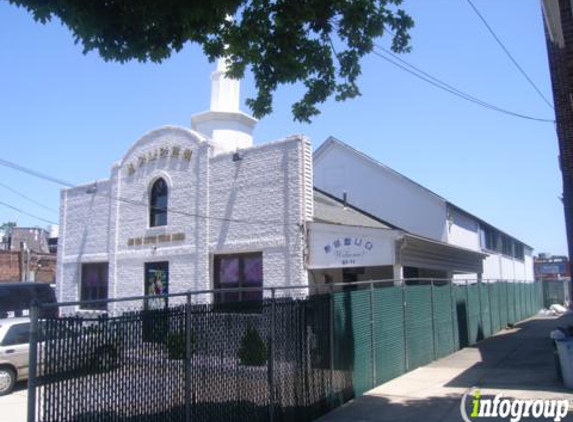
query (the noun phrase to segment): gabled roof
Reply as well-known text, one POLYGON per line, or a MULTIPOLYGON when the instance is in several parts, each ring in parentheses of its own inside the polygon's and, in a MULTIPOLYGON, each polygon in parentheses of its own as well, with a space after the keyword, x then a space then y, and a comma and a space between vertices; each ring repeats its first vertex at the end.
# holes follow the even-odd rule
POLYGON ((314 187, 314 222, 357 227, 384 229, 400 234, 402 245, 400 249, 400 262, 412 266, 419 266, 432 269, 449 269, 453 271, 470 273, 474 272, 479 273, 483 272, 482 260, 487 256, 487 254, 443 242, 412 234, 404 230, 383 221, 370 214, 318 189, 314 187))
POLYGON ((402 179, 424 191, 442 202, 446 203, 447 200, 429 189, 393 169, 369 156, 365 153, 355 148, 332 136, 331 136, 314 151, 313 156, 314 160, 318 159, 329 147, 334 145, 339 146, 349 151, 374 165, 375 166, 389 172, 398 178, 402 179))
POLYGON ((343 225, 374 228, 391 229, 396 229, 397 227, 387 224, 381 220, 374 217, 361 210, 358 209, 349 204, 345 204, 339 199, 326 193, 314 188, 314 221, 318 222, 343 225))
POLYGON ((481 224, 486 225, 493 228, 499 232, 508 236, 521 243, 525 246, 533 250, 533 247, 499 229, 486 221, 465 210, 425 187, 384 164, 378 161, 361 151, 332 136, 326 139, 313 153, 313 159, 317 161, 326 150, 332 146, 338 146, 360 157, 364 160, 379 168, 392 174, 398 178, 402 179, 442 202, 449 207, 453 208, 458 211, 463 213, 476 220, 481 224))

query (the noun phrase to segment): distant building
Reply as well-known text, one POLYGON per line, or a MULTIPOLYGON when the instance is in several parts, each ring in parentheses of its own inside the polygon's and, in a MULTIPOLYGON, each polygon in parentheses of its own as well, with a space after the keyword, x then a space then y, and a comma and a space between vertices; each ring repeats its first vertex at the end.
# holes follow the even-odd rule
POLYGON ((2 236, 2 247, 0 247, 0 282, 31 281, 51 283, 55 283, 56 277, 57 225, 47 230, 36 227, 32 228, 18 227, 13 228, 2 236))
POLYGON ((48 227, 48 233, 49 231, 48 239, 48 243, 49 253, 56 254, 57 254, 58 243, 59 233, 59 226, 53 225, 48 227))
POLYGON ((0 250, 7 250, 8 248, 8 237, 6 231, 2 230, 0 230, 0 250))
POLYGON ((48 240, 49 232, 44 229, 36 227, 32 228, 16 227, 11 229, 8 240, 8 250, 13 251, 20 251, 23 243, 27 249, 34 252, 45 253, 49 253, 48 240))
POLYGON ((534 263, 535 277, 537 280, 556 279, 566 279, 571 277, 569 269, 569 259, 565 256, 555 256, 545 253, 540 253, 538 257, 535 258, 534 263))

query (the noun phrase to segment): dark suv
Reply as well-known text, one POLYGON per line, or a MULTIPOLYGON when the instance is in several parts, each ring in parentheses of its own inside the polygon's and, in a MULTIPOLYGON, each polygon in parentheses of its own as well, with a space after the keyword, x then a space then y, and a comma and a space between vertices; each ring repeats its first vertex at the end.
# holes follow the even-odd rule
MULTIPOLYGON (((22 317, 28 314, 31 302, 35 299, 42 303, 56 303, 56 298, 54 290, 49 284, 43 283, 21 282, 8 282, 4 283, 0 283, 0 318, 6 318, 10 316, 22 317)), ((41 317, 57 317, 57 307, 52 307, 41 310, 41 317)))

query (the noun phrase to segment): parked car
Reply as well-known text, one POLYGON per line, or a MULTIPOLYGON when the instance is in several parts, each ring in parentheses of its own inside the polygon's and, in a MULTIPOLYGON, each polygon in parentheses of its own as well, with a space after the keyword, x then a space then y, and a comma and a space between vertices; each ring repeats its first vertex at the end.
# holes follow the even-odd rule
MULTIPOLYGON (((45 343, 49 340, 52 352, 62 357, 61 362, 52 362, 39 370, 53 371, 58 373, 81 368, 100 370, 107 370, 115 366, 118 355, 120 337, 116 332, 105 327, 106 322, 102 320, 102 325, 94 324, 87 327, 75 327, 64 324, 65 320, 55 321, 58 325, 57 334, 47 334, 46 321, 39 321, 38 344, 39 350, 45 347, 45 343), (58 348, 62 352, 57 354, 58 348), (71 349, 74 354, 69 354, 71 349)), ((13 317, 15 318, 0 319, 0 396, 11 393, 17 381, 28 379, 29 364, 30 319, 26 317, 13 317)))
MULTIPOLYGON (((0 283, 0 318, 6 318, 11 315, 18 317, 25 316, 29 311, 30 303, 35 299, 42 303, 56 303, 56 298, 54 290, 49 284, 43 283, 21 282, 7 282, 5 283, 0 283)), ((46 308, 41 310, 41 316, 46 317, 53 317, 57 316, 57 308, 46 308)))

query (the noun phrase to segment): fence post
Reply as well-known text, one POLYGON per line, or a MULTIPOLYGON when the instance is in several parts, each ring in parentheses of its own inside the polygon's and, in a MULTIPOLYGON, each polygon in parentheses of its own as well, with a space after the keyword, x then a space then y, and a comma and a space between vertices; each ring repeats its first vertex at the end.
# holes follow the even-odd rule
POLYGON ((191 329, 191 294, 186 294, 185 317, 185 336, 186 340, 185 349, 185 418, 186 422, 190 422, 191 420, 191 366, 192 352, 191 329))
POLYGON ((471 345, 471 332, 470 334, 471 329, 471 325, 469 307, 470 309, 469 292, 469 284, 467 278, 465 281, 466 303, 465 309, 466 313, 466 326, 467 340, 468 346, 471 345))
POLYGON ((370 314, 371 336, 371 350, 372 372, 372 387, 376 386, 377 375, 376 370, 376 353, 375 330, 375 324, 374 301, 374 285, 372 281, 370 283, 370 314))
MULTIPOLYGON (((453 278, 451 278, 450 281, 450 298, 452 317, 452 328, 453 344, 453 348, 452 353, 456 351, 459 347, 459 338, 457 343, 456 341, 456 321, 457 317, 456 308, 456 301, 454 295, 453 282, 453 278)), ((458 323, 459 325, 459 320, 458 323)))
POLYGON ((437 359, 436 340, 436 326, 435 322, 434 301, 434 280, 430 278, 431 302, 430 300, 431 306, 431 319, 432 323, 433 343, 433 357, 435 361, 437 359))
POLYGON ((334 407, 334 322, 335 318, 334 301, 334 285, 330 284, 330 318, 329 329, 330 333, 329 338, 330 364, 330 374, 331 396, 331 407, 334 407))
MULTIPOLYGON (((478 278, 477 282, 478 290, 479 306, 480 322, 480 326, 482 331, 482 335, 484 339, 485 337, 484 329, 483 316, 483 311, 482 294, 481 295, 482 288, 482 280, 478 278)), ((479 339, 479 329, 476 337, 476 341, 480 340, 479 339)))
POLYGON ((30 306, 30 317, 31 321, 30 328, 29 364, 28 380, 27 415, 27 422, 35 422, 36 418, 36 398, 37 376, 38 352, 38 328, 39 308, 39 304, 36 299, 33 299, 30 306))
POLYGON ((512 291, 513 291, 513 295, 514 315, 514 324, 518 322, 519 320, 517 308, 517 290, 515 286, 515 280, 512 282, 513 286, 512 291))
POLYGON ((496 333, 494 333, 493 313, 493 307, 492 303, 491 294, 492 284, 488 281, 487 285, 488 297, 489 304, 490 322, 490 326, 491 330, 490 332, 490 336, 492 336, 496 333))
POLYGON ((269 421, 272 422, 274 421, 274 408, 275 404, 274 383, 274 368, 275 346, 275 328, 276 322, 275 317, 276 311, 275 300, 276 302, 275 288, 271 288, 271 320, 269 348, 269 365, 268 369, 269 389, 269 421))
POLYGON ((498 282, 502 282, 503 284, 501 285, 505 285, 506 304, 505 308, 506 318, 506 326, 502 328, 504 329, 507 328, 507 327, 509 323, 509 290, 507 284, 508 283, 504 280, 498 280, 498 282))
POLYGON ((408 371, 409 367, 409 355, 408 351, 407 328, 407 319, 406 312, 407 308, 406 295, 406 290, 405 292, 406 286, 405 279, 402 279, 401 283, 402 285, 402 292, 403 314, 403 322, 404 342, 405 364, 405 370, 408 371))

